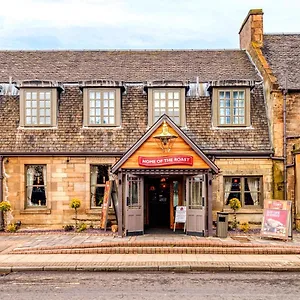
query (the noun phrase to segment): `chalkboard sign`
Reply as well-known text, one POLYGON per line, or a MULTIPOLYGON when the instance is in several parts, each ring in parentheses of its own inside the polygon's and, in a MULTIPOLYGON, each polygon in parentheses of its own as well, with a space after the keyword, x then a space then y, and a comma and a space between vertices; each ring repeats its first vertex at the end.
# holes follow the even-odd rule
MULTIPOLYGON (((183 223, 185 224, 186 222, 186 206, 177 206, 176 209, 175 214, 174 231, 175 232, 176 227, 176 223, 183 223)), ((185 230, 185 225, 184 226, 184 232, 185 230)))

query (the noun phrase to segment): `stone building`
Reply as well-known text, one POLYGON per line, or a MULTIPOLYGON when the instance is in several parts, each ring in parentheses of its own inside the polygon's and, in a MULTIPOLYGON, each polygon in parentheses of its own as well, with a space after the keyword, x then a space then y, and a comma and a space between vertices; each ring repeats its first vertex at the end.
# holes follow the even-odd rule
MULTIPOLYGON (((118 191, 119 233, 124 229, 127 234, 142 233, 148 228, 158 227, 173 228, 175 206, 185 206, 187 210, 187 231, 192 234, 212 235, 212 223, 218 211, 230 211, 228 204, 230 198, 238 197, 243 205, 238 214, 239 220, 260 223, 262 215, 263 200, 273 198, 273 169, 281 154, 272 150, 274 129, 266 110, 266 103, 273 100, 265 97, 262 78, 246 50, 238 50, 76 51, 0 51, 0 83, 1 87, 0 106, 0 174, 1 200, 9 200, 12 206, 14 221, 20 220, 24 226, 60 227, 72 222, 73 212, 69 205, 70 200, 75 197, 83 201, 79 211, 79 218, 97 225, 101 217, 105 183, 111 177, 115 179, 118 191)), ((250 19, 260 15, 251 14, 250 19)))
POLYGON ((300 224, 300 200, 299 169, 300 127, 299 128, 300 114, 300 58, 299 54, 300 44, 300 34, 265 34, 263 28, 263 13, 261 9, 250 10, 240 29, 240 47, 248 52, 259 71, 263 77, 265 98, 271 139, 271 144, 275 154, 272 156, 273 172, 273 194, 275 199, 293 200, 293 207, 295 222, 299 228, 300 224))

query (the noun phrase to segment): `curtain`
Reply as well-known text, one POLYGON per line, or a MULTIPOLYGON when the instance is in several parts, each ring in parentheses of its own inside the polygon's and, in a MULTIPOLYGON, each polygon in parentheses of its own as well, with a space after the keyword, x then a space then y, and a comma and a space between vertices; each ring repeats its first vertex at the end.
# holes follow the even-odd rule
POLYGON ((32 204, 31 199, 32 197, 33 185, 35 170, 34 166, 29 166, 27 169, 27 202, 26 200, 27 206, 31 206, 32 204))
POLYGON ((259 180, 258 178, 248 177, 247 179, 250 192, 251 196, 253 200, 253 205, 258 205, 259 203, 258 193, 259 187, 259 180))
POLYGON ((98 173, 98 166, 91 166, 91 184, 90 182, 91 188, 91 205, 92 207, 96 207, 97 205, 96 200, 96 188, 98 173))
POLYGON ((47 205, 47 194, 46 187, 47 183, 46 172, 46 166, 42 166, 43 174, 44 191, 45 195, 45 203, 43 203, 43 205, 47 205))
POLYGON ((224 181, 225 187, 225 194, 224 201, 225 203, 223 204, 227 205, 229 204, 228 199, 230 194, 232 183, 232 178, 225 177, 224 181))

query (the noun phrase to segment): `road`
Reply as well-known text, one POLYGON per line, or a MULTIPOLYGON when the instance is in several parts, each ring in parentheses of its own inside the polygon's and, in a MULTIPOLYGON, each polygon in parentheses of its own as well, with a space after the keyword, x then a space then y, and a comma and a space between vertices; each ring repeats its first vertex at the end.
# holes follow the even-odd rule
POLYGON ((266 273, 261 272, 257 273, 175 273, 142 273, 66 272, 26 272, 22 273, 16 272, 0 276, 0 300, 29 300, 42 299, 53 300, 106 299, 115 300, 120 299, 141 300, 145 299, 154 300, 170 299, 175 300, 192 299, 237 299, 241 300, 258 299, 287 300, 300 299, 300 282, 298 273, 276 273, 272 272, 266 273))

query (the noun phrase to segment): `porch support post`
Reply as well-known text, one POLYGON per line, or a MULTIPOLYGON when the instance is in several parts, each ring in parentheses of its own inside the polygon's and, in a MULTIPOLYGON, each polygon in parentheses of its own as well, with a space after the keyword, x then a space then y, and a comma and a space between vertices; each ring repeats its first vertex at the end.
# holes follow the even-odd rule
POLYGON ((123 181, 122 171, 119 171, 118 174, 118 236, 121 237, 123 236, 123 194, 122 196, 123 188, 123 181))
POLYGON ((207 195, 208 199, 207 203, 208 207, 208 236, 212 236, 213 235, 212 222, 212 200, 213 202, 212 195, 212 172, 210 169, 208 173, 207 191, 207 195))

